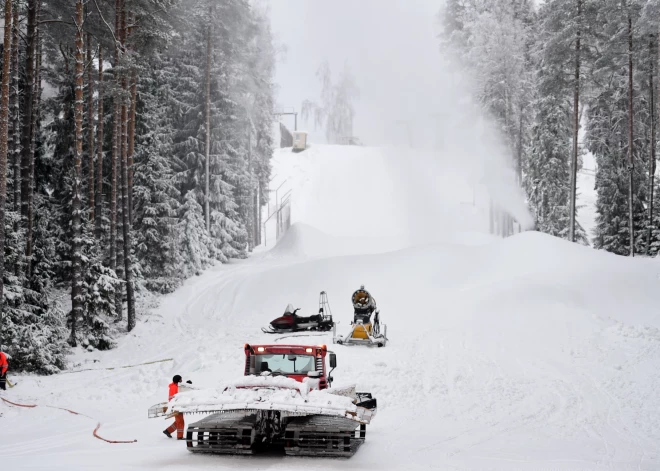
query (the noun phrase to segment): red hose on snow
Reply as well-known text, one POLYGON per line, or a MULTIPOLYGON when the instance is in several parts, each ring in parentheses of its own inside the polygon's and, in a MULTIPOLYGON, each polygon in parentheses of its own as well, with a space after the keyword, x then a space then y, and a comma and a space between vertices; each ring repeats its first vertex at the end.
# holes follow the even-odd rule
POLYGON ((136 443, 137 441, 138 440, 125 441, 109 440, 102 437, 97 434, 97 432, 101 426, 101 423, 99 422, 94 430, 93 434, 95 438, 99 439, 108 443, 117 444, 123 444, 136 443))
MULTIPOLYGON (((96 427, 93 432, 93 436, 96 438, 111 444, 125 444, 136 443, 138 440, 125 441, 109 440, 102 437, 97 434, 97 432, 101 426, 101 422, 98 422, 96 427)), ((4 402, 14 406, 28 408, 35 408, 39 406, 35 404, 21 404, 10 401, 4 398, 0 398, 4 402)), ((89 416, 69 409, 52 406, 44 406, 46 407, 65 411, 75 415, 78 415, 93 419, 93 418, 89 416)))
POLYGON ((19 407, 30 408, 34 408, 38 406, 36 405, 27 405, 15 403, 4 398, 0 398, 0 399, 6 403, 19 407))

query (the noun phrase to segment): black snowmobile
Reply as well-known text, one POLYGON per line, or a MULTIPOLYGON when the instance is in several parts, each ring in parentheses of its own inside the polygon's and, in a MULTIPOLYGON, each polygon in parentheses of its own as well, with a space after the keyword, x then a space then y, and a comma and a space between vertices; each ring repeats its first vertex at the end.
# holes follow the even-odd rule
POLYGON ((328 331, 332 330, 334 324, 327 299, 327 294, 321 291, 319 305, 319 314, 306 317, 300 316, 296 313, 301 309, 294 309, 291 304, 288 304, 283 315, 273 320, 268 327, 261 329, 266 333, 284 333, 304 331, 328 331))

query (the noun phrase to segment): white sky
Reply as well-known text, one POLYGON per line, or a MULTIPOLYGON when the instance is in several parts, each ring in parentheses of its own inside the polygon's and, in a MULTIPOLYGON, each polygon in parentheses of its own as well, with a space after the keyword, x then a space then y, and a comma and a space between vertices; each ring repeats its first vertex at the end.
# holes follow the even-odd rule
MULTIPOLYGON (((357 106, 355 133, 365 144, 377 145, 385 143, 392 133, 405 134, 404 128, 393 121, 403 119, 427 120, 429 114, 441 111, 442 100, 437 85, 443 69, 434 30, 436 16, 444 0, 269 0, 274 31, 280 43, 288 48, 284 59, 279 65, 276 79, 279 86, 278 103, 283 106, 295 106, 298 111, 304 99, 318 99, 320 88, 315 72, 321 62, 327 58, 334 73, 338 74, 347 61, 355 76, 362 95, 357 106)), ((315 141, 324 141, 322 129, 314 132, 312 123, 300 123, 299 127, 310 131, 315 141)))
MULTIPOLYGON (((470 83, 441 53, 437 33, 437 15, 445 0, 265 0, 270 7, 274 34, 288 50, 277 71, 278 105, 299 109, 305 99, 318 100, 321 89, 314 72, 326 58, 334 72, 339 73, 346 61, 352 70, 361 91, 361 97, 356 107, 355 135, 366 145, 375 146, 390 145, 409 147, 406 127, 397 121, 406 120, 409 124, 415 149, 435 149, 435 162, 412 161, 408 153, 401 152, 401 157, 421 173, 461 169, 468 179, 487 188, 490 195, 501 205, 507 208, 522 222, 529 219, 511 170, 511 156, 499 140, 499 134, 468 99, 470 83)), ((323 129, 313 130, 313 123, 299 122, 299 128, 311 132, 309 143, 325 143, 323 129)), ((293 119, 286 119, 287 126, 293 128, 293 119)))

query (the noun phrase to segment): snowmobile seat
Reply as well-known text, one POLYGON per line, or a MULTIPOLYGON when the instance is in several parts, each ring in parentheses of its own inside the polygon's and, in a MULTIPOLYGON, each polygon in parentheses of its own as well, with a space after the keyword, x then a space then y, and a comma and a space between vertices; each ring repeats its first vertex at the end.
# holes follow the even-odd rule
POLYGON ((321 320, 319 315, 313 315, 308 317, 304 317, 296 315, 294 315, 295 320, 296 324, 300 324, 312 322, 320 322, 320 319, 321 320))

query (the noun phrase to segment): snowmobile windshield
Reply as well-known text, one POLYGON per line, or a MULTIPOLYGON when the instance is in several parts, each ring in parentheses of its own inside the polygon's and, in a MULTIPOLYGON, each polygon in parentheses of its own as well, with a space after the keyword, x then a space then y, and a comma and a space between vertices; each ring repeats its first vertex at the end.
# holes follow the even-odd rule
POLYGON ((315 367, 314 356, 310 355, 264 354, 255 356, 256 361, 255 366, 258 374, 264 371, 286 375, 302 374, 306 375, 309 371, 315 371, 315 367))
POLYGON ((285 310, 284 314, 293 314, 295 310, 292 304, 288 304, 285 310))

